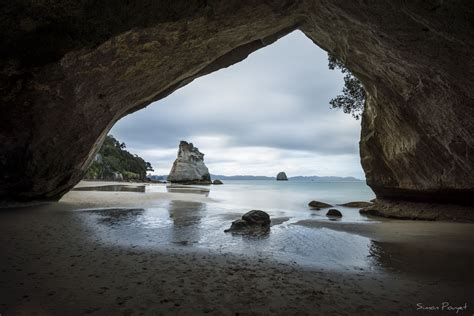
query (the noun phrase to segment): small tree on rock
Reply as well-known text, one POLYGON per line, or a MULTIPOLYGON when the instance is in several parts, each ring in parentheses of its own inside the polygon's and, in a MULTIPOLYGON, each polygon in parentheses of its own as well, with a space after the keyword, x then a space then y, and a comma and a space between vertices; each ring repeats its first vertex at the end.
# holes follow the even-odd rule
POLYGON ((332 108, 342 109, 344 113, 351 114, 354 118, 358 120, 361 116, 364 108, 366 93, 359 79, 356 78, 345 66, 342 62, 332 55, 328 54, 328 67, 332 70, 336 69, 340 69, 343 74, 345 74, 344 79, 344 87, 341 94, 330 100, 331 109, 332 108))

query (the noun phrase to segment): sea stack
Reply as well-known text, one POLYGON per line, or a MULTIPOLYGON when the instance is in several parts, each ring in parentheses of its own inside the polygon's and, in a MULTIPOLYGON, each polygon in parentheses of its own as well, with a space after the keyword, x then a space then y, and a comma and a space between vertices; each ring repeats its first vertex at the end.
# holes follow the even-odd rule
POLYGON ((288 181, 288 180, 287 176, 285 172, 279 172, 276 177, 276 180, 279 181, 288 181))
POLYGON ((181 141, 179 145, 179 149, 177 158, 174 162, 167 180, 172 183, 191 184, 211 184, 211 178, 208 169, 204 163, 204 154, 199 151, 198 148, 194 147, 192 143, 188 143, 185 141, 181 141))

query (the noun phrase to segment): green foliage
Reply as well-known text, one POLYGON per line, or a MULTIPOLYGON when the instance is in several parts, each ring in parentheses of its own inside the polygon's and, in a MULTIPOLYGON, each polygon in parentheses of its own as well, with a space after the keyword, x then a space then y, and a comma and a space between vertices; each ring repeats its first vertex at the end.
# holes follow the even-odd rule
POLYGON ((140 157, 132 154, 125 149, 126 145, 121 143, 112 136, 108 135, 99 151, 97 158, 91 165, 87 171, 85 177, 87 179, 109 179, 113 177, 114 173, 119 173, 123 176, 124 180, 144 180, 148 171, 153 171, 151 164, 140 157))
POLYGON ((337 59, 333 56, 328 54, 329 69, 333 70, 335 69, 339 69, 345 74, 344 79, 344 87, 342 91, 344 93, 330 100, 330 104, 332 108, 342 109, 344 113, 351 114, 355 119, 359 119, 363 111, 366 95, 365 91, 361 83, 345 66, 341 61, 337 59))
POLYGON ((85 177, 87 179, 99 179, 100 177, 103 173, 103 168, 102 164, 98 163, 97 161, 93 161, 91 165, 87 171, 85 177))

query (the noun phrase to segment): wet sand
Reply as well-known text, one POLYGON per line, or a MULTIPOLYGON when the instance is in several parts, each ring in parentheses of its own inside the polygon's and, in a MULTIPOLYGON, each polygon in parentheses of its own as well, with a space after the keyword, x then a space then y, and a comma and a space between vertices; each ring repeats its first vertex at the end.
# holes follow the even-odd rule
POLYGON ((267 255, 248 256, 181 246, 154 248, 141 245, 106 242, 95 234, 97 227, 85 225, 74 209, 91 207, 152 206, 169 199, 205 202, 212 200, 199 194, 155 192, 148 198, 141 193, 127 192, 98 192, 72 191, 57 204, 31 208, 0 210, 0 243, 2 258, 0 265, 0 315, 80 315, 84 314, 109 315, 197 315, 201 314, 224 315, 456 315, 455 310, 416 310, 420 307, 440 307, 443 302, 449 302, 451 307, 467 305, 467 310, 460 310, 457 315, 472 315, 474 306, 473 255, 474 224, 387 221, 368 224, 345 224, 334 222, 305 221, 291 224, 317 230, 328 229, 371 238, 380 248, 371 251, 371 255, 382 266, 381 270, 366 269, 342 271, 318 267, 302 266, 295 262, 282 263, 267 255))
POLYGON ((141 188, 149 184, 145 183, 134 183, 116 182, 94 181, 81 181, 75 188, 81 189, 87 187, 116 186, 126 186, 130 188, 129 191, 103 191, 99 190, 95 191, 71 191, 63 197, 55 208, 60 209, 92 208, 99 207, 105 208, 110 207, 151 207, 157 205, 164 200, 196 201, 197 202, 209 202, 214 201, 204 195, 196 194, 190 194, 175 192, 168 192, 166 189, 167 184, 153 184, 154 187, 162 187, 164 192, 149 192, 144 195, 141 188), (136 188, 135 193, 132 189, 136 188))
POLYGON ((375 246, 371 250, 370 255, 376 257, 377 262, 387 270, 407 274, 412 277, 424 277, 448 280, 456 280, 469 284, 474 292, 474 250, 472 246, 474 239, 474 224, 466 223, 415 221, 405 221, 401 220, 385 221, 373 224, 326 222, 304 220, 294 224, 317 229, 326 228, 333 230, 341 231, 370 238, 375 246))

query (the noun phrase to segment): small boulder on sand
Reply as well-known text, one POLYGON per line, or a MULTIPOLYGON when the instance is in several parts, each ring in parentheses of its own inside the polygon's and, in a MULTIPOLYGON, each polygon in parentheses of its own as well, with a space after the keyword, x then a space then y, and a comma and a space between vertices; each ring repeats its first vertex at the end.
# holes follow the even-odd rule
POLYGON ((220 180, 217 179, 213 181, 213 184, 216 185, 221 185, 224 183, 220 180))
POLYGON ((252 210, 243 215, 241 219, 236 220, 232 223, 230 228, 223 232, 232 232, 236 233, 245 234, 261 235, 267 233, 269 230, 271 221, 269 216, 266 212, 259 210, 252 210))
POLYGON ((372 203, 363 201, 353 201, 355 202, 350 202, 338 205, 352 208, 362 208, 367 207, 372 205, 372 203))
POLYGON ((326 215, 326 216, 331 217, 342 217, 342 213, 339 210, 335 209, 329 209, 326 215))
POLYGON ((322 208, 327 208, 333 206, 331 205, 323 202, 312 200, 314 201, 309 202, 308 205, 310 207, 314 209, 319 210, 322 208))
POLYGON ((266 212, 259 210, 253 210, 249 212, 248 212, 242 216, 242 219, 248 222, 249 224, 254 225, 269 226, 271 222, 270 217, 266 212))

